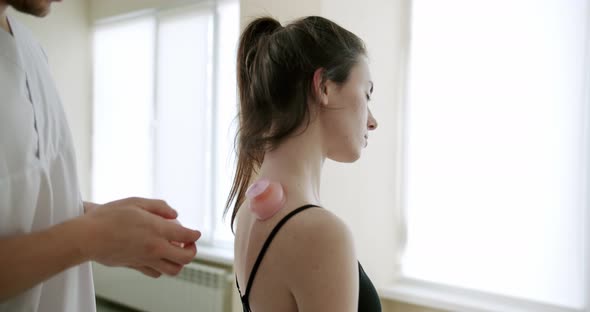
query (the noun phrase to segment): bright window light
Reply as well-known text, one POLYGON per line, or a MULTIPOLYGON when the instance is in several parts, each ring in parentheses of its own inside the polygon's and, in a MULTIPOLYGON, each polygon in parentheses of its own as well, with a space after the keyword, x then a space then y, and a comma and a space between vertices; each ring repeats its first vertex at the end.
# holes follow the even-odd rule
POLYGON ((411 40, 405 166, 405 208, 408 225, 408 240, 402 267, 403 275, 416 279, 571 308, 583 309, 589 297, 585 282, 589 260, 584 253, 588 236, 586 189, 588 143, 587 138, 588 99, 584 97, 590 63, 587 59, 588 27, 588 0, 413 0, 412 5, 411 40))

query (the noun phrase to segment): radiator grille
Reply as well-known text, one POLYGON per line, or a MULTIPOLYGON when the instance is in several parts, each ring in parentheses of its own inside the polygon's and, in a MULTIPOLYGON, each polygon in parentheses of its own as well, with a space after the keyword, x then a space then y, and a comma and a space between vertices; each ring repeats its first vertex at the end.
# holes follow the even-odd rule
POLYGON ((207 287, 215 288, 219 288, 226 287, 228 277, 226 272, 228 271, 197 264, 192 264, 184 268, 175 278, 198 284, 207 287))
POLYGON ((95 286, 97 296, 141 311, 152 312, 187 312, 191 311, 206 312, 231 312, 232 279, 230 270, 198 263, 192 263, 188 265, 175 277, 163 276, 157 279, 152 279, 132 270, 106 267, 93 262, 95 286))

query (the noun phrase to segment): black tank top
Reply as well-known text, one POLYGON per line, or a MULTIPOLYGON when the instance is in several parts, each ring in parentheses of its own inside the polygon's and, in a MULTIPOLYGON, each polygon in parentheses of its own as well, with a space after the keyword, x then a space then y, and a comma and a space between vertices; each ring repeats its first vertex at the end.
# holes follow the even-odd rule
MULTIPOLYGON (((259 268, 261 262, 270 244, 281 227, 292 217, 302 211, 314 207, 319 207, 314 205, 305 205, 291 212, 282 219, 279 222, 273 229, 264 244, 255 262, 246 287, 245 293, 242 295, 236 275, 236 283, 242 304, 244 312, 252 312, 249 303, 249 294, 256 274, 259 268)), ((371 281, 364 271, 359 262, 358 266, 359 276, 359 291, 358 312, 382 312, 379 297, 375 288, 371 281)))

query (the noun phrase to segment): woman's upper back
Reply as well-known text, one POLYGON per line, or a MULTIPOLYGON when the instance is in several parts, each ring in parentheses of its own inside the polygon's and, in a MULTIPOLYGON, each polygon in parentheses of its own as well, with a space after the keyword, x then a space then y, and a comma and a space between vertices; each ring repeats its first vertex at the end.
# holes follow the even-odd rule
POLYGON ((236 227, 236 275, 242 298, 246 306, 257 312, 274 311, 380 311, 379 301, 373 286, 357 261, 350 232, 341 220, 325 209, 306 209, 310 207, 286 207, 272 218, 264 222, 256 221, 247 209, 241 210, 236 227), (254 268, 261 252, 258 270, 254 268), (372 307, 368 310, 363 308, 359 304, 372 307), (361 297, 359 302, 359 284, 361 297))

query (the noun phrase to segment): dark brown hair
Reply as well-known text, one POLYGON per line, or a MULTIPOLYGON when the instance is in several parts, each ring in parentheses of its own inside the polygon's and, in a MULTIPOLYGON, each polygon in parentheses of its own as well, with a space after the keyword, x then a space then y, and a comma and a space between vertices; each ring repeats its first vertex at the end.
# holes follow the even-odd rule
POLYGON ((231 221, 232 228, 238 210, 245 200, 245 192, 252 178, 262 163, 266 151, 274 149, 304 123, 309 124, 310 118, 308 99, 315 96, 313 90, 313 77, 316 70, 322 68, 322 82, 330 80, 342 85, 346 81, 352 68, 366 52, 364 44, 360 38, 330 20, 315 15, 294 21, 283 28, 275 19, 268 17, 257 18, 248 25, 240 37, 237 59, 237 79, 239 94, 239 126, 236 138, 237 148, 237 168, 224 213, 226 215, 233 201, 233 209, 231 221))

